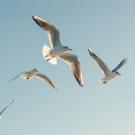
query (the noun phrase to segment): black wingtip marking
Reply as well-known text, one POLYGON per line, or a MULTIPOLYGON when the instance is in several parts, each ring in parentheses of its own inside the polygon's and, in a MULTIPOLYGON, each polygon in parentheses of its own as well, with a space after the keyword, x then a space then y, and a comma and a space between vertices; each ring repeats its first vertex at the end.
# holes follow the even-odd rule
POLYGON ((40 26, 40 25, 39 21, 34 17, 36 16, 32 16, 32 18, 35 22, 37 24, 40 26))
POLYGON ((89 47, 88 50, 88 51, 91 56, 93 56, 93 53, 89 47))
POLYGON ((78 82, 81 87, 85 86, 83 85, 85 84, 82 84, 80 80, 75 76, 76 81, 78 82))

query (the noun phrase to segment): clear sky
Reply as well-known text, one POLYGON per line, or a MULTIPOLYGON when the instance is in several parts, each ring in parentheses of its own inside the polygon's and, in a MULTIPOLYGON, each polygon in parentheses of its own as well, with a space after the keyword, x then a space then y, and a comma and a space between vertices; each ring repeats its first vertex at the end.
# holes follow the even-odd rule
POLYGON ((135 86, 134 84, 135 64, 134 60, 135 56, 135 11, 135 1, 131 0, 49 0, 1 0, 0 9, 0 68, 1 66, 0 75, 0 109, 7 105, 14 97, 17 101, 4 112, 0 123, 0 135, 135 135, 135 86), (84 75, 85 83, 85 87, 80 87, 69 70, 67 65, 61 61, 58 61, 57 67, 48 63, 42 58, 41 51, 44 44, 49 44, 47 35, 32 19, 33 14, 44 18, 55 24, 61 32, 61 36, 62 44, 68 46, 73 49, 73 52, 79 56, 84 75), (99 80, 103 75, 99 68, 88 54, 87 47, 91 47, 101 58, 103 58, 110 68, 114 68, 123 58, 128 58, 128 63, 119 70, 122 76, 110 81, 107 85, 103 85, 99 80), (7 82, 17 74, 25 70, 29 70, 34 68, 38 68, 37 69, 50 77, 59 88, 59 92, 55 92, 50 86, 37 79, 32 79, 31 81, 27 81, 20 78, 11 83, 7 82))

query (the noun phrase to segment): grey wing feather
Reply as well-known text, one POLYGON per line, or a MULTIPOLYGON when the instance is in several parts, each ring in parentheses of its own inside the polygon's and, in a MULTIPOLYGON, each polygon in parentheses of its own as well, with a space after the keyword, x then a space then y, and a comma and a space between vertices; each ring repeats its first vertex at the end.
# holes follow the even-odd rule
POLYGON ((54 46, 59 45, 61 45, 60 40, 60 33, 58 29, 53 25, 49 22, 39 17, 35 16, 32 17, 35 22, 42 28, 47 32, 48 32, 49 41, 50 41, 51 48, 54 48, 54 46))
POLYGON ((118 66, 113 69, 112 72, 117 72, 118 69, 119 71, 119 67, 120 68, 127 62, 127 58, 123 59, 118 65, 118 66))
POLYGON ((90 48, 89 47, 88 51, 90 55, 96 62, 103 71, 105 75, 108 75, 109 71, 110 73, 111 71, 108 67, 104 62, 104 61, 101 60, 96 54, 92 52, 90 48))
POLYGON ((38 71, 35 75, 35 77, 36 77, 40 79, 49 83, 53 88, 58 89, 49 78, 45 75, 39 72, 38 71))
POLYGON ((63 54, 58 57, 60 58, 69 65, 69 67, 73 74, 75 78, 81 87, 82 85, 83 87, 84 83, 83 77, 80 64, 78 57, 75 55, 67 52, 63 54))

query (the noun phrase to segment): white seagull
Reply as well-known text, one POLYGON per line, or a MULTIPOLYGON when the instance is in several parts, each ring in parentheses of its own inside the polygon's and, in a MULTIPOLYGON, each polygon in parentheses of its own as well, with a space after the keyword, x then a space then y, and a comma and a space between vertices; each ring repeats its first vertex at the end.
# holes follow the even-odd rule
POLYGON ((26 79, 28 80, 34 78, 32 77, 38 78, 46 82, 52 86, 53 88, 58 89, 49 78, 45 75, 41 73, 36 69, 31 69, 33 70, 27 71, 22 72, 12 79, 11 78, 10 82, 14 80, 19 77, 23 77, 21 78, 26 79))
POLYGON ((3 113, 9 106, 15 102, 15 99, 13 99, 9 104, 0 111, 0 120, 1 118, 1 117, 3 113))
POLYGON ((96 62, 102 70, 104 72, 105 76, 105 77, 100 80, 104 83, 106 83, 110 80, 114 78, 119 75, 122 75, 118 72, 119 68, 120 68, 127 62, 127 58, 123 59, 113 70, 109 69, 109 67, 105 64, 103 60, 102 60, 93 52, 92 51, 89 47, 88 49, 89 53, 91 56, 96 62))
POLYGON ((35 16, 32 17, 35 22, 42 28, 47 32, 51 48, 50 48, 46 45, 43 46, 42 52, 44 59, 48 61, 49 63, 53 64, 57 64, 57 58, 61 59, 69 65, 69 67, 73 74, 80 86, 83 86, 84 84, 83 76, 82 73, 80 65, 80 62, 77 55, 73 54, 72 55, 69 51, 73 50, 71 49, 70 48, 66 46, 62 46, 60 39, 60 33, 59 31, 54 25, 47 21, 39 17, 35 16))

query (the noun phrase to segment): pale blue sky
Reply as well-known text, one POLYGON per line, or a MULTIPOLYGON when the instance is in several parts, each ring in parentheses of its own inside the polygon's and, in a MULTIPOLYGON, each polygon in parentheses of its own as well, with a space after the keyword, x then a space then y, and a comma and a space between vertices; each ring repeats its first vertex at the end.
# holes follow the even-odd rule
POLYGON ((135 88, 134 84, 135 64, 134 60, 135 56, 134 49, 135 51, 135 7, 134 9, 135 2, 132 0, 67 0, 39 0, 35 1, 29 0, 15 0, 9 1, 5 0, 1 0, 0 9, 0 56, 1 60, 0 81, 0 110, 14 98, 16 98, 16 102, 4 113, 1 121, 0 122, 0 134, 3 135, 91 135, 135 135, 135 88), (41 51, 44 44, 49 43, 46 33, 39 27, 35 23, 31 17, 35 15, 45 18, 55 24, 61 32, 62 44, 68 46, 73 49, 73 52, 79 56, 81 62, 84 75, 85 83, 85 87, 80 87, 70 72, 66 64, 60 61, 59 61, 57 66, 50 65, 42 58, 41 51), (103 58, 108 65, 112 68, 118 64, 123 58, 128 57, 128 63, 119 70, 122 76, 110 81, 107 85, 103 85, 99 80, 103 75, 98 67, 88 54, 87 49, 88 46, 92 48, 99 56, 103 58), (39 80, 35 79, 28 81, 19 78, 15 81, 11 83, 7 82, 17 74, 25 70, 36 68, 50 77, 59 88, 59 92, 54 92, 52 88, 39 80))

